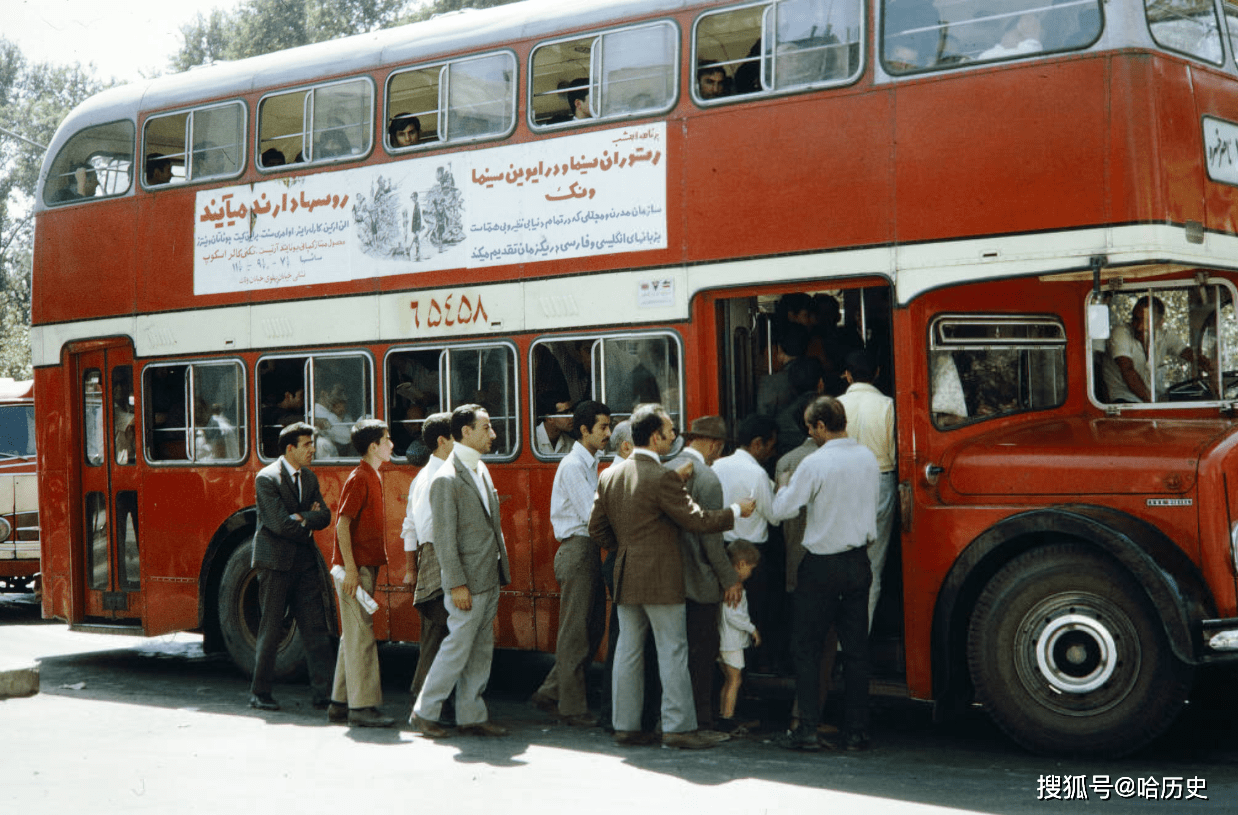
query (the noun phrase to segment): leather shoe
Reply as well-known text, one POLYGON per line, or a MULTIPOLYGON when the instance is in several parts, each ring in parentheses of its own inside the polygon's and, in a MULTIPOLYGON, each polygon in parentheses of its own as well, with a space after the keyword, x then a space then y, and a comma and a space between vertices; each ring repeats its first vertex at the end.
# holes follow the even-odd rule
POLYGON ((529 703, 534 707, 544 712, 551 713, 557 713, 558 701, 538 691, 532 694, 529 698, 529 703))
POLYGON ((334 724, 343 724, 348 722, 349 716, 349 711, 347 705, 339 702, 331 701, 327 707, 327 714, 328 722, 334 724))
POLYGON ((589 713, 586 712, 567 716, 560 716, 559 720, 564 724, 577 727, 595 727, 598 723, 598 718, 589 713))
POLYGON ((788 732, 777 740, 777 744, 785 749, 809 752, 821 751, 822 743, 814 729, 810 731, 798 726, 796 729, 788 732))
POLYGON ((699 729, 695 732, 701 737, 710 740, 716 743, 721 743, 731 740, 731 735, 725 732, 711 729, 699 729))
POLYGON ((621 746, 637 746, 648 745, 656 743, 658 739, 657 734, 649 731, 635 730, 627 731, 615 731, 614 738, 615 743, 621 746))
POLYGON ((459 726, 459 732, 467 735, 471 735, 492 737, 507 736, 511 731, 506 727, 488 720, 482 722, 459 726))
POLYGON ((843 747, 847 752, 854 752, 865 751, 869 749, 871 745, 869 735, 864 731, 856 731, 848 734, 845 739, 843 747))
POLYGON ((281 710, 280 704, 270 695, 251 694, 248 705, 252 708, 265 711, 277 711, 281 710))
POLYGON ((714 747, 721 742, 703 735, 699 730, 695 731, 672 733, 663 733, 662 738, 662 745, 670 747, 675 747, 681 749, 706 749, 714 747))
POLYGON ((379 728, 392 727, 395 723, 394 719, 383 714, 376 707, 366 707, 368 708, 349 709, 347 716, 347 722, 350 727, 366 727, 379 728))
POLYGON ((414 713, 410 714, 409 723, 413 730, 428 738, 442 738, 448 736, 448 731, 436 722, 422 718, 414 713))

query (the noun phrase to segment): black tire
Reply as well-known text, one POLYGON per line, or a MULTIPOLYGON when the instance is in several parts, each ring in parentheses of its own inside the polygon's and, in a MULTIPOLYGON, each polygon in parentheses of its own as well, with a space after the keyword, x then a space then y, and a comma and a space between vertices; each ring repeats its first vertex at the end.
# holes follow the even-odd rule
POLYGON ((982 592, 971 617, 968 639, 968 660, 977 698, 998 726, 1017 742, 1034 752, 1050 754, 1120 756, 1133 752, 1162 734, 1177 717, 1189 694, 1194 670, 1173 656, 1160 620, 1139 584, 1118 564, 1102 552, 1078 543, 1061 543, 1026 551, 999 570, 982 592))
MULTIPOLYGON (((220 630, 225 647, 233 662, 248 676, 252 676, 255 661, 256 641, 260 618, 260 611, 257 572, 252 566, 252 540, 246 540, 231 553, 220 580, 217 604, 220 630)), ((288 680, 297 678, 303 674, 305 665, 305 653, 296 629, 295 622, 289 614, 284 620, 285 634, 279 643, 274 672, 274 680, 288 680)))

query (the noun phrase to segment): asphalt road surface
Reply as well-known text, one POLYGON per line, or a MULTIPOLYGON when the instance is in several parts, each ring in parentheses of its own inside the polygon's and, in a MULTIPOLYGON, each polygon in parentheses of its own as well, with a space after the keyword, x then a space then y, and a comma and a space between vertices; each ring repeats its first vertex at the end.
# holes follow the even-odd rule
MULTIPOLYGON (((935 726, 928 706, 905 700, 879 699, 874 704, 871 752, 792 754, 772 745, 787 703, 748 704, 747 712, 765 720, 755 734, 706 751, 690 752, 658 747, 620 748, 601 730, 562 727, 524 702, 549 664, 541 655, 499 654, 488 695, 492 718, 513 728, 510 737, 492 738, 456 736, 435 743, 407 729, 363 730, 327 724, 324 713, 312 710, 306 685, 278 685, 274 691, 285 710, 269 713, 248 709, 248 681, 224 657, 202 653, 200 636, 185 634, 150 639, 69 632, 63 623, 41 620, 32 596, 0 595, 0 655, 5 663, 38 663, 42 690, 37 696, 0 701, 0 813, 338 813, 349 815, 377 812, 493 813, 560 812, 709 815, 717 813, 926 813, 954 811, 1009 813, 1238 812, 1238 705, 1233 704, 1234 683, 1214 682, 1164 740, 1133 757, 1118 761, 1064 760, 1029 755, 1011 743, 978 712, 935 726)), ((415 647, 399 645, 380 648, 387 712, 403 720, 408 714, 407 688, 416 658, 415 647)))

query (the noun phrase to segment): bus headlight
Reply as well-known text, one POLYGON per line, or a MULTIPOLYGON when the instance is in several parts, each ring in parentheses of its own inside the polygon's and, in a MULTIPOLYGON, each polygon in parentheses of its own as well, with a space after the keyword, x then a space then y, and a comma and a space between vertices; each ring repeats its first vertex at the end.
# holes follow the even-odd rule
POLYGON ((8 519, 0 516, 0 541, 5 541, 9 539, 12 533, 12 527, 8 519))

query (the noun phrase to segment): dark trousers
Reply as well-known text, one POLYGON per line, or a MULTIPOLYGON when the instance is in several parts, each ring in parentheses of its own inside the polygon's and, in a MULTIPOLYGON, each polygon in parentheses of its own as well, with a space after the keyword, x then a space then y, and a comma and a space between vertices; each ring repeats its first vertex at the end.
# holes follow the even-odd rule
POLYGON ((796 671, 796 697, 802 729, 814 732, 820 721, 821 654, 825 637, 831 625, 835 626, 844 656, 844 730, 850 734, 868 730, 868 687, 870 672, 867 633, 867 609, 871 570, 865 547, 860 547, 837 554, 825 555, 806 554, 798 570, 792 630, 792 655, 796 671))
POLYGON ((699 603, 689 599, 686 603, 686 631, 688 643, 688 668, 699 729, 713 729, 712 702, 715 673, 720 644, 720 637, 718 624, 720 603, 699 603))
POLYGON ((560 611, 555 664, 538 690, 544 696, 557 700, 559 714, 566 717, 587 713, 586 673, 600 645, 606 626, 605 594, 597 546, 586 536, 573 536, 561 543, 554 559, 555 576, 561 590, 560 611))
POLYGON ((419 658, 410 689, 410 694, 414 705, 421 691, 427 674, 441 645, 448 633, 448 614, 441 593, 431 598, 415 605, 420 618, 419 658))
POLYGON ((753 668, 760 671, 770 671, 785 662, 788 646, 789 615, 786 609, 785 568, 786 557, 784 541, 778 528, 771 528, 768 541, 757 545, 760 555, 760 559, 752 575, 745 584, 748 601, 750 618, 762 636, 762 645, 753 649, 755 658, 753 668))
POLYGON ((259 597, 261 614, 255 650, 255 662, 251 691, 255 695, 266 696, 271 694, 277 649, 284 636, 284 620, 289 608, 296 623, 306 655, 313 700, 317 702, 329 700, 336 658, 330 642, 323 600, 323 587, 314 553, 303 545, 298 550, 292 569, 285 571, 266 569, 258 569, 259 597))

